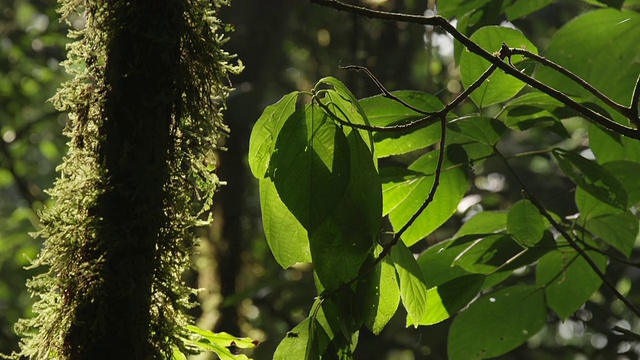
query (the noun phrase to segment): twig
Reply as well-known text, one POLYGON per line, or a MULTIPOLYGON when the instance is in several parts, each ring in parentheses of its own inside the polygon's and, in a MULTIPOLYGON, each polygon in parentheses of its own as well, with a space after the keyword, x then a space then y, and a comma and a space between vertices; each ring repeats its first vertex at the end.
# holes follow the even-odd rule
POLYGON ((621 327, 616 325, 610 330, 621 333, 634 339, 635 341, 639 341, 640 339, 640 334, 636 333, 632 331, 621 327))
POLYGON ((363 7, 346 4, 336 0, 309 0, 312 2, 339 10, 358 14, 370 18, 398 22, 410 23, 424 25, 438 26, 450 34, 471 52, 476 54, 498 67, 506 73, 551 96, 601 126, 607 129, 628 137, 640 140, 640 131, 620 124, 589 108, 585 107, 561 92, 550 87, 533 78, 526 74, 522 73, 517 69, 484 49, 460 32, 443 17, 439 16, 428 17, 388 12, 373 10, 363 7))
POLYGON ((346 70, 363 71, 374 83, 379 89, 384 97, 388 98, 401 104, 405 107, 414 111, 421 114, 430 116, 436 114, 436 112, 429 112, 422 110, 407 103, 403 100, 394 95, 385 88, 381 81, 374 76, 369 69, 365 67, 356 65, 349 65, 340 68, 346 70))
POLYGON ((569 244, 587 263, 601 280, 605 286, 637 316, 640 317, 640 310, 616 289, 615 285, 607 278, 594 261, 569 233, 558 223, 556 221, 527 186, 519 175, 511 166, 508 161, 499 151, 494 145, 493 149, 497 156, 502 160, 509 172, 513 175, 529 198, 532 203, 538 210, 562 236, 566 239, 569 244))
POLYGON ((634 89, 630 106, 632 116, 635 118, 638 123, 640 123, 640 113, 639 115, 638 110, 640 99, 640 75, 639 75, 635 85, 634 89))
POLYGON ((632 109, 616 102, 601 92, 593 86, 566 68, 544 57, 526 50, 524 49, 512 48, 508 48, 509 56, 514 55, 521 55, 534 60, 560 73, 573 81, 614 109, 627 118, 637 127, 639 126, 637 115, 632 117, 632 109))

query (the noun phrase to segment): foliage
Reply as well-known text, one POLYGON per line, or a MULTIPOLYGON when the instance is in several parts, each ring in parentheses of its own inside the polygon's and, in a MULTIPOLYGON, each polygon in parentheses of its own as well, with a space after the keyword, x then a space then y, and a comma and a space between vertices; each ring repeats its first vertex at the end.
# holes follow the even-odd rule
MULTIPOLYGON (((637 165, 640 83, 636 43, 613 44, 611 36, 635 31, 640 15, 631 10, 599 9, 578 16, 554 35, 544 57, 538 56, 536 47, 519 30, 491 25, 490 12, 514 20, 546 6, 547 2, 507 2, 501 8, 489 1, 475 1, 470 7, 447 1, 440 14, 459 21, 458 31, 443 16, 424 17, 370 10, 331 0, 314 1, 367 17, 441 27, 458 41, 458 63, 465 90, 445 105, 431 94, 409 91, 389 92, 369 70, 354 65, 346 68, 366 73, 383 94, 359 100, 337 78, 323 78, 309 91, 294 91, 266 109, 253 128, 248 159, 253 174, 259 181, 266 239, 277 262, 285 268, 299 262, 312 262, 318 297, 307 318, 289 332, 276 351, 275 358, 353 357, 363 327, 378 335, 402 302, 408 326, 428 326, 453 318, 447 341, 450 359, 482 359, 506 354, 535 336, 546 325, 549 312, 564 320, 576 313, 602 286, 626 306, 632 319, 640 318, 640 312, 606 274, 609 263, 638 266, 629 260, 638 236, 637 197, 632 174, 637 165), (458 232, 414 256, 411 248, 453 218, 464 196, 487 195, 469 185, 476 171, 496 159, 522 190, 522 199, 502 211, 476 211, 468 215, 458 232), (546 176, 574 182, 576 214, 554 212, 512 164, 516 159, 544 156, 551 165, 546 176), (554 138, 551 144, 508 155, 500 144, 515 132, 534 131, 554 138), (589 128, 589 141, 575 141, 575 122, 589 128), (475 110, 460 106, 465 99, 473 100, 475 110), (522 274, 534 273, 536 277, 524 278, 522 274)), ((622 2, 601 2, 602 6, 620 7, 622 2)))

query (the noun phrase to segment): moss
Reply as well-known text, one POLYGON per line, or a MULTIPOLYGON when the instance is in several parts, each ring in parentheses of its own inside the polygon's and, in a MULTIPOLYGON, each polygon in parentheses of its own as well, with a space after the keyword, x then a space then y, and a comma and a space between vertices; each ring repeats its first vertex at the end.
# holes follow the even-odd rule
POLYGON ((181 281, 181 274, 189 265, 189 255, 195 242, 190 228, 209 207, 218 182, 214 172, 213 154, 218 136, 226 133, 221 114, 229 88, 228 74, 238 72, 240 67, 229 63, 234 58, 221 49, 225 41, 216 13, 224 1, 188 0, 164 1, 98 1, 60 0, 63 19, 82 8, 87 21, 86 29, 69 33, 76 41, 70 45, 66 67, 75 78, 63 85, 52 101, 60 111, 69 111, 69 151, 59 169, 60 175, 50 193, 55 204, 41 214, 42 230, 37 234, 46 240, 43 249, 32 266, 46 270, 28 283, 29 289, 40 299, 34 306, 35 318, 21 320, 15 327, 23 337, 21 355, 36 359, 59 358, 71 359, 124 358, 139 359, 170 358, 173 345, 186 350, 181 339, 190 320, 184 313, 192 290, 181 281))

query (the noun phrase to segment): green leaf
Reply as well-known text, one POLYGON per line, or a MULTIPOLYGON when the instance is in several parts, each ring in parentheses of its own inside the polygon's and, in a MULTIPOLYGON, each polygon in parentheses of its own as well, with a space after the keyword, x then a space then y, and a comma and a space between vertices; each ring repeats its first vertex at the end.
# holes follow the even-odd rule
POLYGON ((427 307, 427 287, 421 270, 413 255, 403 242, 399 241, 393 248, 391 252, 391 256, 400 282, 400 295, 404 306, 407 311, 407 326, 412 325, 417 327, 425 312, 427 307))
MULTIPOLYGON (((640 15, 636 12, 605 9, 586 13, 567 23, 555 33, 545 53, 545 57, 561 65, 576 74, 612 99, 622 104, 629 104, 640 68, 640 64, 637 60, 637 55, 640 51, 640 44, 637 40, 640 36, 640 15), (616 65, 612 67, 612 60, 616 65)), ((542 82, 564 93, 581 96, 590 101, 595 101, 595 97, 576 83, 568 81, 566 77, 547 67, 541 67, 536 74, 536 78, 542 82)))
POLYGON ((468 309, 457 316, 452 323, 449 335, 448 350, 449 360, 468 360, 492 358, 506 353, 516 348, 541 329, 546 323, 547 313, 544 298, 544 291, 536 286, 520 285, 505 288, 496 292, 485 295, 470 305, 468 309))
POLYGON ((611 206, 625 210, 627 209, 628 197, 626 191, 622 185, 614 176, 601 166, 594 161, 588 160, 577 154, 560 149, 554 149, 553 154, 558 162, 560 167, 569 178, 581 188, 599 200, 611 206))
POLYGON ((474 140, 487 145, 493 146, 498 142, 506 129, 503 123, 492 118, 478 117, 467 117, 465 118, 461 118, 449 123, 448 126, 450 129, 463 135, 470 139, 474 140))
POLYGON ((260 179, 259 185, 260 197, 260 201, 264 231, 269 247, 277 262, 284 268, 286 268, 298 262, 311 262, 311 255, 308 236, 306 230, 289 210, 279 197, 275 186, 270 179, 260 179))
POLYGON ((187 330, 194 334, 199 335, 201 339, 205 339, 212 343, 214 343, 225 347, 233 345, 239 348, 254 348, 256 345, 256 341, 248 337, 240 338, 234 336, 224 332, 215 333, 209 330, 205 330, 193 325, 187 325, 187 330))
POLYGON ((304 109, 300 109, 288 118, 280 131, 276 144, 276 151, 271 159, 268 174, 273 181, 280 197, 289 210, 307 230, 311 234, 321 225, 334 210, 343 197, 348 185, 350 168, 350 146, 342 130, 316 105, 307 105, 304 109))
POLYGON ((240 348, 253 348, 257 345, 255 341, 249 338, 238 338, 224 332, 218 333, 214 333, 210 331, 201 329, 195 326, 189 325, 186 329, 198 337, 194 339, 188 339, 186 342, 190 345, 195 346, 201 349, 212 351, 222 360, 250 360, 245 354, 232 354, 228 347, 233 346, 240 348))
POLYGON ((597 125, 589 125, 589 145, 599 163, 602 164, 618 160, 625 160, 637 162, 640 162, 640 141, 632 139, 600 129, 597 125))
MULTIPOLYGON (((376 145, 376 153, 379 158, 407 153, 419 149, 426 148, 439 140, 441 133, 439 124, 433 124, 416 130, 393 132, 374 132, 374 138, 376 145)), ((384 126, 401 124, 426 117, 425 115, 410 109, 394 100, 379 95, 361 100, 360 103, 372 125, 384 126)), ((427 93, 415 91, 398 91, 392 93, 408 104, 426 112, 437 111, 445 107, 437 97, 427 93)))
POLYGON ((417 261, 421 269, 428 287, 431 288, 436 287, 454 279, 471 274, 459 266, 455 266, 454 261, 458 256, 466 247, 468 242, 475 240, 479 236, 467 236, 467 238, 455 243, 451 240, 444 241, 433 246, 428 249, 418 257, 417 261))
MULTIPOLYGON (((412 245, 435 230, 453 215, 467 188, 466 155, 458 146, 449 146, 446 150, 440 182, 433 200, 425 210, 401 237, 407 245, 412 245)), ((399 229, 408 222, 427 198, 434 184, 434 176, 437 165, 438 151, 432 151, 421 157, 409 166, 403 181, 398 181, 397 173, 392 177, 383 178, 383 191, 384 201, 383 214, 388 214, 394 229, 399 229)))
POLYGON ((287 333, 285 337, 278 346, 273 356, 273 360, 315 360, 320 359, 320 355, 326 348, 329 342, 328 336, 324 331, 323 327, 319 325, 315 319, 308 317, 287 333))
POLYGON ((586 221, 585 228, 590 232, 605 242, 613 246, 628 258, 631 254, 638 236, 639 224, 637 217, 629 211, 622 213, 611 215, 592 218, 586 221))
POLYGON ((254 176, 258 178, 262 178, 266 176, 267 171, 271 157, 275 150, 275 145, 280 131, 283 125, 290 116, 294 113, 298 94, 297 92, 292 92, 282 98, 276 103, 267 107, 255 124, 251 134, 249 146, 249 166, 254 176))
MULTIPOLYGON (((640 162, 619 160, 621 161, 614 161, 608 162, 602 165, 608 172, 615 176, 618 181, 622 184, 628 195, 628 205, 632 206, 640 203, 640 188, 637 184, 637 178, 640 173, 640 162)), ((639 156, 636 160, 640 160, 639 156)))
POLYGON ((385 258, 376 266, 358 286, 359 290, 360 299, 359 303, 363 313, 363 322, 374 334, 378 335, 383 329, 396 312, 400 301, 400 291, 398 285, 398 280, 395 268, 391 260, 385 258))
MULTIPOLYGON (((510 76, 499 70, 497 70, 477 89, 469 96, 480 108, 508 100, 517 94, 526 84, 510 76)), ((500 50, 502 44, 506 43, 509 47, 524 48, 531 52, 537 53, 537 49, 522 33, 517 30, 510 28, 495 26, 490 26, 479 29, 470 38, 484 49, 492 53, 500 50)), ((467 51, 463 51, 460 60, 460 73, 462 82, 465 88, 469 87, 475 81, 490 67, 490 63, 479 56, 467 51)), ((522 56, 512 56, 510 61, 521 69, 524 63, 522 56)))
POLYGON ((542 240, 544 232, 548 226, 544 219, 536 207, 528 200, 520 200, 514 204, 509 212, 507 222, 507 230, 519 244, 525 247, 530 247, 542 240))
POLYGON ((474 234, 487 234, 501 232, 507 230, 507 224, 508 212, 504 211, 484 211, 478 213, 466 221, 460 228, 454 237, 457 238, 465 235, 474 234))
MULTIPOLYGON (((591 268, 585 260, 574 251, 559 251, 555 250, 542 257, 537 265, 536 278, 536 285, 544 287, 548 306, 562 319, 566 319, 579 309, 600 286, 602 281, 591 268)), ((605 271, 607 259, 605 256, 593 251, 585 251, 594 260, 600 270, 605 271)))
POLYGON ((589 219, 607 215, 619 214, 624 212, 624 210, 617 207, 611 206, 601 201, 584 190, 579 187, 576 189, 575 200, 577 207, 580 212, 580 217, 584 219, 589 219))
MULTIPOLYGON (((487 275, 492 273, 508 261, 524 251, 525 250, 509 235, 497 234, 480 238, 470 243, 466 243, 466 248, 461 252, 453 263, 471 273, 483 274, 487 275)), ((462 242, 459 238, 456 242, 462 242)))
POLYGON ((438 4, 438 12, 440 15, 450 19, 454 17, 459 17, 469 12, 474 11, 479 8, 492 1, 490 0, 450 0, 448 1, 443 1, 438 4))
POLYGON ((375 132, 374 137, 378 158, 382 158, 394 155, 399 155, 408 153, 415 150, 427 148, 440 140, 441 134, 441 130, 440 123, 438 122, 416 130, 411 130, 396 132, 375 132))
MULTIPOLYGON (((311 192, 318 192, 317 186, 322 186, 320 193, 312 195, 312 207, 319 205, 327 200, 315 197, 320 196, 337 200, 323 218, 319 217, 317 226, 306 227, 310 234, 310 245, 315 271, 324 288, 332 290, 356 277, 362 264, 371 252, 379 232, 381 222, 382 200, 381 184, 374 155, 373 141, 370 132, 363 130, 356 130, 344 125, 341 133, 346 139, 347 149, 328 149, 324 143, 323 151, 329 153, 333 151, 328 158, 342 158, 348 170, 339 172, 340 181, 333 185, 312 183, 323 178, 318 173, 312 181, 311 192), (347 185, 343 192, 340 187, 343 183, 347 185), (322 192, 328 189, 332 194, 322 192), (332 191, 327 186, 334 187, 332 191)), ((337 90, 324 90, 325 96, 322 100, 334 116, 346 121, 361 124, 368 124, 368 119, 351 93, 338 81, 332 78, 326 78, 320 81, 332 85, 337 90)), ((320 105, 312 105, 320 110, 320 105)))
POLYGON ((515 1, 509 6, 505 10, 506 15, 508 20, 511 21, 524 17, 554 2, 551 0, 528 0, 526 1, 515 1))
POLYGON ((489 275, 499 272, 504 272, 509 273, 513 270, 533 263, 556 246, 553 236, 549 231, 545 231, 540 241, 532 247, 524 248, 517 243, 510 235, 501 234, 497 234, 484 237, 480 235, 474 236, 466 236, 456 239, 449 247, 463 247, 454 261, 454 264, 461 267, 471 273, 475 273, 489 275))
MULTIPOLYGON (((361 99, 359 102, 371 124, 377 126, 387 126, 405 123, 425 117, 425 115, 410 109, 402 104, 382 95, 377 95, 372 97, 361 99)), ((425 92, 402 90, 404 91, 394 91, 392 94, 412 106, 426 112, 432 112, 441 110, 445 105, 435 96, 425 92)))
POLYGON ((485 276, 476 274, 459 277, 451 280, 439 286, 428 289, 427 297, 429 300, 427 309, 423 317, 419 322, 419 325, 432 325, 438 323, 447 319, 464 307, 477 296, 485 280, 485 276))

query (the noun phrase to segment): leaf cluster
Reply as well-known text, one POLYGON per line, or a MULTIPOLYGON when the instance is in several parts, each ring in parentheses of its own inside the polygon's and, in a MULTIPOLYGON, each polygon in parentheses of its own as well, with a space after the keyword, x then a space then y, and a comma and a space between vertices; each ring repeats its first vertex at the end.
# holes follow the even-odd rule
MULTIPOLYGON (((477 27, 470 37, 451 27, 443 16, 430 18, 377 11, 329 0, 315 2, 372 18, 438 26, 453 35, 461 49, 457 60, 465 90, 447 105, 431 94, 414 91, 389 92, 368 70, 355 66, 346 68, 364 71, 379 87, 381 95, 358 100, 335 78, 321 79, 309 93, 293 92, 265 109, 252 131, 249 162, 253 175, 260 180, 261 205, 266 239, 277 262, 285 268, 300 262, 312 262, 319 296, 307 317, 284 338, 275 354, 276 359, 300 358, 353 357, 359 332, 364 326, 378 335, 402 304, 407 313, 406 326, 429 326, 452 318, 447 351, 450 359, 479 359, 499 356, 519 347, 546 326, 549 312, 566 321, 604 285, 637 317, 640 313, 634 304, 618 291, 606 274, 610 260, 628 264, 639 232, 636 206, 640 200, 631 179, 639 164, 638 146, 638 69, 629 57, 637 54, 635 42, 614 47, 620 61, 613 74, 604 75, 597 69, 612 70, 609 58, 587 55, 610 47, 610 34, 636 29, 640 18, 636 12, 601 9, 580 16, 556 33, 542 58, 534 45, 519 30, 494 26, 477 27), (414 256, 412 249, 454 217, 463 198, 478 191, 471 185, 474 171, 488 159, 496 159, 522 190, 523 198, 504 210, 479 212, 468 217, 456 233, 414 256), (511 163, 514 158, 542 156, 555 167, 553 175, 573 182, 577 215, 570 217, 550 210, 511 163), (530 151, 506 155, 499 144, 515 132, 537 131, 557 139, 555 144, 530 151), (589 147, 572 141, 566 124, 579 117, 589 121, 589 147), (458 105, 469 98, 478 111, 456 115, 458 105), (518 274, 533 273, 533 281, 522 283, 518 274), (619 83, 610 83, 603 76, 619 78, 619 83)), ((467 8, 453 0, 441 12, 459 18, 464 32, 473 20, 479 23, 477 8, 505 13, 512 20, 546 6, 549 2, 503 2, 511 5, 496 10, 488 5, 491 1, 475 1, 467 8)))

